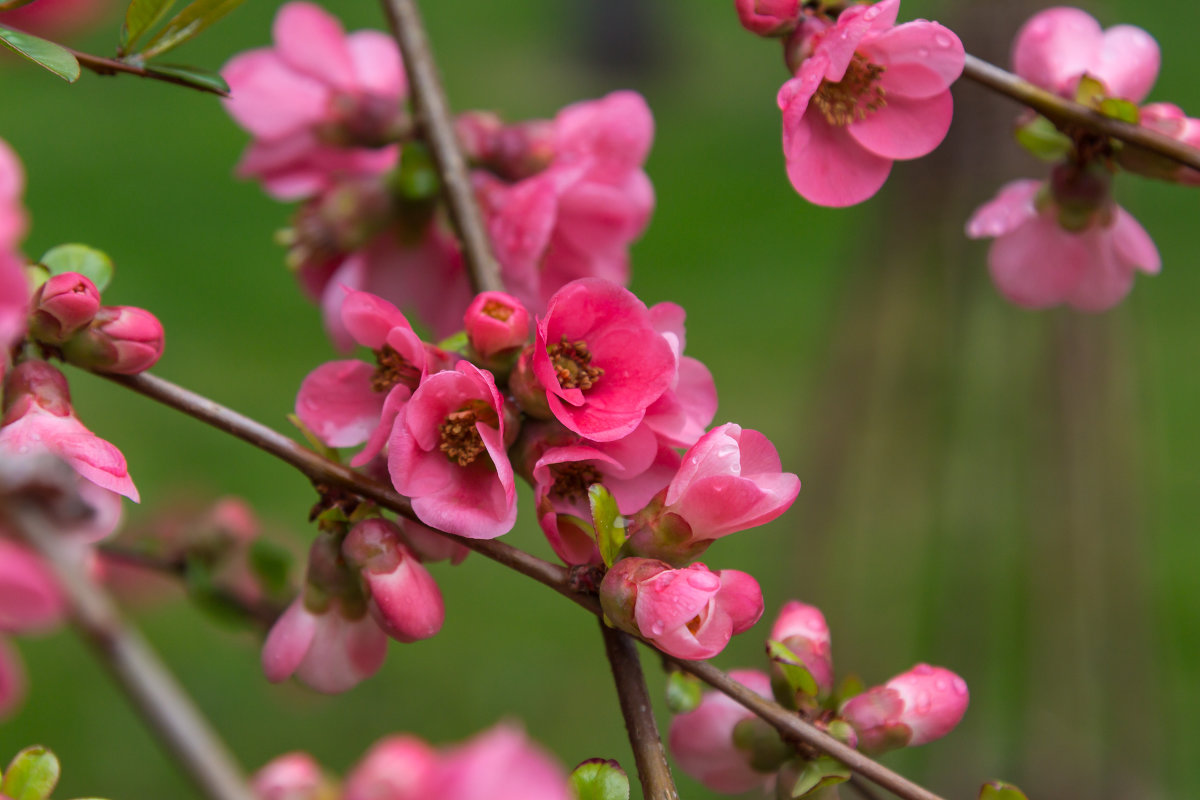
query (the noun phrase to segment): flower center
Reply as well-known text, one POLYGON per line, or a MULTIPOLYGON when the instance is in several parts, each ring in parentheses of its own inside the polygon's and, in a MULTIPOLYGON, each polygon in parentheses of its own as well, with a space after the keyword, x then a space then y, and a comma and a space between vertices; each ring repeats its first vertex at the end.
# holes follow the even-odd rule
POLYGON ((403 384, 414 390, 420 382, 420 370, 406 358, 390 346, 385 344, 380 350, 375 351, 377 366, 371 380, 371 389, 376 392, 385 392, 398 384, 403 384))
POLYGON ((513 315, 513 308, 510 306, 495 300, 488 300, 483 307, 483 313, 501 322, 507 321, 513 315))
POLYGON ((591 485, 601 482, 601 476, 594 466, 585 462, 570 462, 551 465, 551 472, 554 478, 554 482, 551 493, 558 497, 568 501, 574 501, 586 499, 588 489, 591 485))
POLYGON ((841 81, 835 83, 825 80, 817 90, 812 101, 831 125, 844 126, 866 118, 869 114, 886 106, 886 92, 878 83, 885 67, 873 63, 859 53, 855 53, 841 81))
POLYGON ((469 401, 457 410, 448 414, 445 419, 439 426, 440 439, 439 450, 447 455, 449 460, 462 467, 472 464, 486 448, 477 427, 477 423, 481 422, 492 427, 498 427, 497 413, 483 400, 476 399, 469 401))
POLYGON ((603 368, 589 365, 592 358, 585 341, 568 342, 567 338, 563 336, 560 343, 547 346, 547 352, 554 367, 561 388, 586 390, 592 388, 604 372, 603 368))

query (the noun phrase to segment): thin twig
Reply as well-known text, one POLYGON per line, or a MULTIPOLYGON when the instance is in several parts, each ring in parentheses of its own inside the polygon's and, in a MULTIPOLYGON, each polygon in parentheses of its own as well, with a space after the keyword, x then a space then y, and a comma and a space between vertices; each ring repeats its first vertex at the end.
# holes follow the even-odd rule
POLYGON ((459 237, 472 286, 476 292, 504 290, 499 267, 491 250, 489 238, 478 206, 475 201, 470 179, 455 131, 451 114, 419 13, 414 0, 382 0, 394 36, 398 42, 411 89, 418 124, 423 131, 442 181, 451 218, 459 237))
POLYGON ((600 625, 604 639, 606 653, 611 667, 628 736, 632 747, 645 800, 675 800, 679 798, 661 741, 634 640, 627 635, 609 626, 601 619, 600 625))
MULTIPOLYGON (((336 485, 397 513, 415 519, 410 502, 389 487, 344 466, 327 460, 280 434, 223 406, 157 377, 144 373, 136 376, 103 375, 108 379, 165 404, 258 447, 288 463, 312 479, 336 485)), ((906 779, 826 734, 783 707, 762 698, 706 662, 685 661, 666 656, 671 662, 745 706, 777 728, 784 735, 834 757, 853 770, 906 800, 943 800, 936 795, 906 779)), ((469 539, 441 533, 478 553, 542 583, 598 617, 603 614, 596 595, 577 591, 571 580, 571 572, 498 541, 469 539)))
POLYGON ((73 553, 35 508, 16 508, 16 524, 26 539, 50 566, 67 596, 74 624, 150 726, 157 732, 164 745, 209 800, 253 800, 253 795, 232 755, 140 634, 123 620, 109 596, 88 575, 73 553))
POLYGON ((1013 99, 1035 110, 1059 126, 1076 126, 1135 145, 1187 166, 1200 170, 1200 151, 1154 130, 1105 116, 1086 106, 1061 97, 1034 85, 986 61, 967 53, 963 76, 983 86, 1013 99))
POLYGON ((143 78, 182 86, 195 90, 228 98, 228 93, 215 88, 191 82, 177 76, 156 72, 150 69, 121 60, 111 59, 74 50, 70 48, 63 48, 70 51, 82 67, 100 75, 114 75, 120 73, 133 75, 143 78))

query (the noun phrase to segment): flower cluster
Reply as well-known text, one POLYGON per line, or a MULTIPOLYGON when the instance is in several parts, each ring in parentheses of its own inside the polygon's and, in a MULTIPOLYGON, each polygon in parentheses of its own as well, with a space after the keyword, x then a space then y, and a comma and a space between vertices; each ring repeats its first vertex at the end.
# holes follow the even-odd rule
MULTIPOLYGON (((755 670, 733 671, 730 676, 767 700, 773 696, 821 729, 865 753, 875 754, 900 747, 921 745, 946 735, 958 724, 968 705, 967 683, 947 669, 920 664, 880 685, 863 691, 853 689, 850 681, 835 689, 829 630, 823 614, 813 606, 792 601, 785 605, 772 628, 766 647, 773 663, 771 675, 755 670)), ((743 706, 722 693, 710 692, 692 709, 673 718, 669 733, 669 746, 678 766, 716 792, 738 794, 784 781, 791 797, 804 797, 849 778, 849 772, 827 758, 808 757, 783 742, 776 732, 743 706)))

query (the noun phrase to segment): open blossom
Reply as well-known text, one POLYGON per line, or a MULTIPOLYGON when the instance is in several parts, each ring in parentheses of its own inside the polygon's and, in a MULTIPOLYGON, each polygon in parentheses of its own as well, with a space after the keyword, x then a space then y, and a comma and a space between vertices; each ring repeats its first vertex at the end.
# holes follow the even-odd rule
MULTIPOLYGON (((1122 168, 1146 176, 1200 187, 1200 170, 1184 165, 1140 147, 1125 145, 1117 155, 1117 159, 1122 168)), ((1200 150, 1200 119, 1190 117, 1178 106, 1168 103, 1151 103, 1139 109, 1139 124, 1200 150)))
POLYGON ((791 79, 779 91, 777 101, 783 115, 783 145, 789 178, 794 188, 809 201, 826 206, 849 206, 873 196, 886 180, 894 160, 915 158, 928 154, 941 143, 951 124, 953 108, 949 87, 961 75, 966 55, 956 34, 937 23, 921 20, 895 25, 900 0, 882 0, 874 5, 851 5, 832 23, 810 16, 797 28, 789 47, 805 56, 791 79))
MULTIPOLYGON (((765 785, 771 779, 770 775, 755 770, 750 764, 750 753, 736 747, 733 740, 734 728, 741 721, 755 718, 754 713, 721 692, 711 691, 705 693, 699 705, 691 711, 675 716, 671 722, 668 737, 670 751, 679 768, 714 791, 729 794, 740 794, 765 785)), ((728 675, 766 700, 772 698, 769 677, 758 670, 733 670, 728 675)))
POLYGON ((303 592, 274 623, 265 641, 262 652, 262 664, 266 677, 272 682, 279 682, 295 675, 311 688, 324 693, 338 693, 348 690, 377 672, 386 656, 387 636, 365 610, 352 610, 338 598, 333 598, 319 611, 308 608, 303 592))
POLYGON ((538 320, 533 353, 533 371, 545 392, 551 413, 567 428, 593 441, 613 441, 629 434, 644 420, 646 409, 668 389, 676 372, 675 357, 666 339, 654 329, 647 307, 626 289, 601 279, 582 279, 566 285, 551 299, 545 317, 538 320))
POLYGON ((1152 239, 1130 214, 1114 204, 1081 231, 1068 231, 1060 225, 1056 205, 1042 190, 1043 183, 1033 180, 1017 180, 1004 186, 995 198, 977 210, 967 224, 967 235, 973 238, 996 237, 988 253, 989 270, 998 289, 1008 300, 1027 308, 1043 308, 1065 303, 1085 311, 1103 311, 1118 303, 1131 289, 1136 271, 1157 274, 1162 264, 1152 239))
POLYGON ((510 531, 516 520, 516 499, 514 473, 506 452, 503 400, 491 374, 461 360, 455 368, 426 377, 398 414, 389 439, 388 467, 395 490, 411 498, 414 511, 421 521, 434 528, 472 538, 494 538, 510 531))
POLYGON ((464 315, 463 324, 471 347, 481 358, 488 359, 515 351, 527 343, 531 328, 530 315, 518 299, 504 292, 489 291, 478 294, 468 307, 464 315))
POLYGON ((669 345, 676 360, 676 370, 667 390, 647 408, 644 424, 652 430, 662 443, 676 447, 689 447, 698 441, 714 418, 718 403, 715 383, 709 369, 699 360, 683 354, 686 345, 685 322, 686 314, 683 308, 674 303, 664 302, 649 308, 651 323, 669 345))
POLYGON ((1103 30, 1093 17, 1081 9, 1068 7, 1055 7, 1038 12, 1022 26, 1014 42, 1012 58, 1014 71, 1026 80, 1067 97, 1073 96, 1079 81, 1085 74, 1104 83, 1108 96, 1139 102, 1148 94, 1156 79, 1160 64, 1160 53, 1157 43, 1147 32, 1133 26, 1121 25, 1103 30))
POLYGON ((865 752, 876 753, 899 747, 921 745, 946 735, 959 723, 968 705, 969 693, 965 681, 948 669, 919 664, 910 670, 895 677, 882 686, 872 688, 848 700, 841 708, 840 715, 854 727, 858 738, 858 747, 865 752))
POLYGON ((736 570, 710 571, 704 564, 694 563, 682 569, 673 569, 666 562, 642 558, 626 558, 617 562, 606 574, 600 589, 601 604, 608 619, 619 628, 646 638, 668 654, 685 659, 705 659, 722 652, 732 636, 750 628, 761 616, 763 609, 761 589, 752 576, 736 570))
POLYGON ((399 147, 388 144, 407 86, 395 40, 378 31, 361 31, 347 36, 338 20, 313 3, 291 2, 281 7, 273 26, 275 46, 239 54, 221 70, 232 91, 225 108, 255 138, 238 166, 239 175, 261 179, 267 192, 280 199, 299 199, 328 188, 339 175, 377 175, 395 165, 399 147))

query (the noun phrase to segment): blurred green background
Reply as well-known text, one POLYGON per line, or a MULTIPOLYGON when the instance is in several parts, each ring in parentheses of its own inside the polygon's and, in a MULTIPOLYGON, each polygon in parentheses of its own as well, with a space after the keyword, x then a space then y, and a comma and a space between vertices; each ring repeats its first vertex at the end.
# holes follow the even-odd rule
MULTIPOLYGON (((1016 107, 969 84, 955 87, 959 113, 943 150, 920 162, 897 165, 885 190, 866 206, 838 212, 810 207, 793 193, 784 175, 774 94, 786 76, 776 47, 740 31, 728 0, 611 3, 556 0, 426 3, 425 15, 453 107, 497 109, 510 119, 551 116, 564 104, 626 86, 644 92, 657 118, 656 141, 647 167, 659 199, 649 231, 634 249, 634 289, 649 303, 672 299, 689 310, 688 351, 712 368, 722 399, 717 419, 764 430, 805 485, 794 508, 775 524, 719 542, 705 561, 754 573, 764 585, 767 617, 714 660, 723 668, 758 667, 771 615, 790 597, 820 605, 832 626, 836 666, 876 684, 922 660, 949 666, 968 679, 973 701, 960 730, 948 739, 885 761, 949 798, 972 798, 985 778, 1017 781, 1034 799, 1200 797, 1200 584, 1200 390, 1195 191, 1119 178, 1116 195, 1158 241, 1164 272, 1139 282, 1123 306, 1103 316, 1023 311, 1000 300, 986 278, 985 246, 962 239, 964 220, 1008 178, 1041 175, 1007 136, 1016 107)), ((289 278, 272 236, 291 212, 230 175, 246 139, 213 98, 163 85, 87 74, 74 86, 7 59, 0 133, 22 156, 28 173, 29 255, 68 240, 108 250, 119 268, 105 301, 151 308, 167 326, 169 347, 156 372, 282 430, 301 378, 332 354, 314 311, 289 278)), ((261 678, 256 637, 223 628, 179 601, 137 613, 149 636, 250 770, 284 751, 303 749, 342 773, 382 734, 410 730, 439 743, 460 740, 501 719, 517 718, 567 765, 598 755, 632 765, 595 621, 545 589, 474 555, 458 568, 433 567, 447 597, 447 625, 433 641, 392 647, 383 672, 342 697, 324 697, 261 678)), ((0 725, 0 758, 33 741, 54 747, 66 764, 60 797, 196 798, 84 647, 66 631, 20 642, 33 684, 24 712, 0 725)), ((301 548, 313 492, 297 473, 235 440, 89 375, 70 372, 78 413, 93 430, 122 447, 145 501, 128 516, 141 521, 181 496, 242 495, 301 548)), ((1146 27, 1163 46, 1163 73, 1150 99, 1171 100, 1198 114, 1196 11, 1191 3, 1121 1, 1092 7, 1103 23, 1146 27)), ((1004 62, 1013 31, 1040 3, 908 2, 900 18, 934 17, 956 27, 970 51, 1004 62)), ((254 0, 169 59, 217 68, 236 52, 266 45, 277 1, 254 0)), ((366 1, 337 9, 349 29, 384 26, 381 11, 366 1)), ((525 515, 506 541, 546 554, 535 524, 525 515)), ((110 54, 117 21, 82 40, 80 48, 110 54)), ((679 774, 683 797, 711 796, 679 774)), ((655 661, 645 659, 654 692, 663 683, 655 661)))

